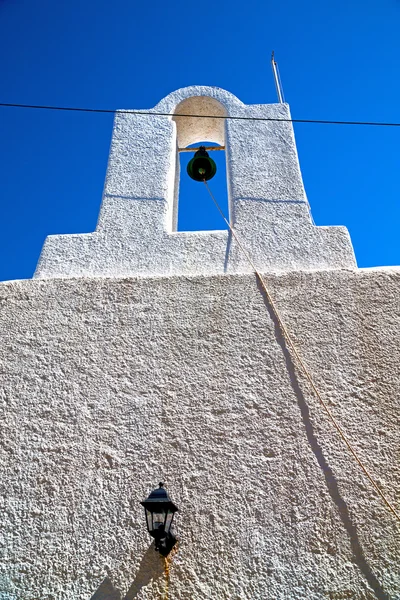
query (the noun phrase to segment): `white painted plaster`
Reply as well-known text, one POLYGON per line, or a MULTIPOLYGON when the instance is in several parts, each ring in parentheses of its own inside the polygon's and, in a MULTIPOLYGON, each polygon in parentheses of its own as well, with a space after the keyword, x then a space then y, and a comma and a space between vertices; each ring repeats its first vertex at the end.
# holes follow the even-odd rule
POLYGON ((287 104, 245 105, 229 92, 213 87, 194 86, 178 90, 165 98, 151 111, 165 113, 172 116, 151 116, 121 113, 116 114, 102 205, 96 232, 89 234, 48 236, 35 275, 40 278, 81 276, 112 277, 146 275, 248 273, 252 270, 226 231, 179 233, 175 232, 179 178, 179 163, 177 149, 206 139, 226 146, 227 172, 231 221, 260 270, 278 272, 302 269, 306 270, 352 268, 356 266, 352 245, 346 227, 317 227, 312 224, 299 166, 292 125, 286 122, 237 120, 216 118, 197 119, 189 115, 230 116, 283 119, 291 118, 287 104))
MULTIPOLYGON (((252 274, 201 277, 37 279, 0 284, 0 411, 1 433, 0 600, 115 600, 126 595, 126 600, 397 600, 400 596, 400 530, 348 453, 293 364, 252 274), (140 502, 161 479, 180 511, 175 522, 180 547, 171 560, 168 595, 163 563, 150 545, 140 502)), ((300 272, 266 276, 275 301, 325 399, 367 467, 399 511, 400 470, 399 453, 400 272, 395 270, 300 272)))

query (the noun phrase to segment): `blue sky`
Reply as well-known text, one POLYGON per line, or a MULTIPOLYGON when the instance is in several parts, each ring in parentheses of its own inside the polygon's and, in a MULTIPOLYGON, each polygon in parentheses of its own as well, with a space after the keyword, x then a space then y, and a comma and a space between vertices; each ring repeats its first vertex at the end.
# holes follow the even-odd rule
MULTIPOLYGON (((400 121, 400 0, 352 0, 342 3, 255 0, 200 2, 144 2, 128 0, 59 0, 0 0, 0 102, 107 108, 146 108, 154 106, 162 97, 177 88, 194 84, 215 85, 229 90, 246 103, 267 103, 277 101, 269 64, 271 49, 275 51, 293 118, 345 120, 400 121)), ((1 162, 0 193, 0 280, 31 278, 46 234, 88 232, 95 228, 102 192, 113 120, 111 115, 69 113, 0 108, 0 148, 1 162)), ((320 225, 341 224, 349 227, 359 266, 400 265, 399 227, 400 223, 399 182, 400 128, 384 128, 299 124, 294 126, 302 171, 315 222, 320 225)), ((181 229, 224 227, 200 184, 184 182, 181 192, 181 229)), ((224 197, 222 173, 213 183, 217 197, 224 197)))

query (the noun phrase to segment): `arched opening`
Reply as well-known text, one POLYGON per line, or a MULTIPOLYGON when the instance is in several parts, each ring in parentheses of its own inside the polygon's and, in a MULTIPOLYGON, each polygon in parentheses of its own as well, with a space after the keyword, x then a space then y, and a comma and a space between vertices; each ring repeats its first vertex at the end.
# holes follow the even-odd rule
POLYGON ((225 215, 229 220, 229 209, 226 167, 225 142, 225 109, 216 99, 206 96, 199 96, 189 98, 181 102, 176 108, 173 120, 176 124, 177 144, 177 170, 175 183, 173 231, 198 231, 227 229, 227 226, 214 204, 204 184, 191 179, 187 173, 187 164, 194 155, 195 149, 193 152, 181 151, 188 148, 203 146, 210 147, 220 147, 222 150, 208 150, 209 155, 215 162, 217 166, 217 174, 210 180, 209 185, 217 201, 225 215), (203 118, 197 118, 193 115, 201 115, 203 118))

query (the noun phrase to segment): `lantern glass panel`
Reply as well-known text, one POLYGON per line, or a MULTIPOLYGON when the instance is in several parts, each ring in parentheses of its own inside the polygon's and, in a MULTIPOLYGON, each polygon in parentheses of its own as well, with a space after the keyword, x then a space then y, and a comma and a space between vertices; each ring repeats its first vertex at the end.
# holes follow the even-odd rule
POLYGON ((165 531, 168 533, 170 530, 174 516, 174 512, 172 510, 168 510, 167 513, 165 524, 165 531))
POLYGON ((153 513, 153 531, 156 531, 160 529, 160 528, 164 528, 166 518, 166 514, 165 510, 157 510, 159 511, 153 513))
POLYGON ((152 521, 153 522, 152 516, 152 512, 150 510, 146 509, 145 510, 146 519, 148 531, 151 532, 153 527, 152 521))

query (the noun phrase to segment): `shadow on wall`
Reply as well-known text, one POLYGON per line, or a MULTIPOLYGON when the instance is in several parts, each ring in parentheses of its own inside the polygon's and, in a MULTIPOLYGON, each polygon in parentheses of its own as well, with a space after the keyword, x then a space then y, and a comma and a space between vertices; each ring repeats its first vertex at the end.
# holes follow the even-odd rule
POLYGON ((119 591, 115 589, 110 579, 107 576, 103 581, 90 600, 121 600, 121 595, 119 591))
POLYGON ((134 600, 138 595, 141 589, 149 584, 152 580, 156 580, 164 576, 164 559, 154 548, 153 542, 144 555, 141 561, 135 578, 126 595, 122 599, 121 592, 114 587, 111 581, 108 577, 105 578, 90 600, 134 600))
POLYGON ((315 433, 311 420, 309 408, 304 396, 297 377, 296 369, 276 317, 271 307, 266 294, 259 281, 257 282, 258 287, 275 328, 275 337, 282 350, 285 360, 292 388, 296 396, 308 442, 314 454, 323 473, 329 493, 338 510, 341 519, 350 541, 354 561, 358 566, 364 577, 373 591, 377 600, 391 600, 382 587, 367 561, 359 540, 356 527, 351 518, 348 506, 340 493, 337 480, 324 455, 315 433))

